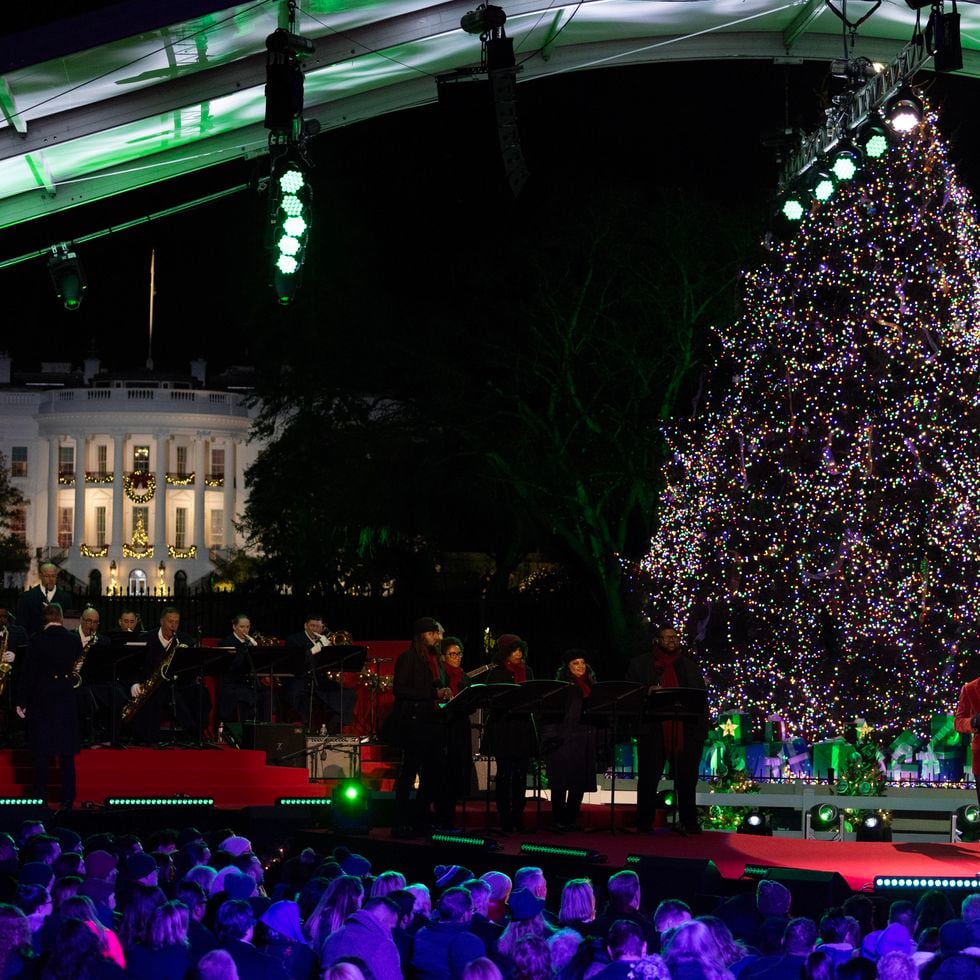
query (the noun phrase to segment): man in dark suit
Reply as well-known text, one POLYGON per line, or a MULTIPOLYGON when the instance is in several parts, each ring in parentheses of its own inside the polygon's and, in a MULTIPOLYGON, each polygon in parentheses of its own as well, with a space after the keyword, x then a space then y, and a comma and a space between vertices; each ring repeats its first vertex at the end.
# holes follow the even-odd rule
MULTIPOLYGON (((696 792, 698 769, 703 745, 709 727, 706 709, 703 715, 678 721, 641 722, 637 729, 638 786, 637 791, 637 829, 642 832, 650 830, 654 819, 657 789, 663 774, 666 761, 670 760, 678 806, 679 832, 692 835, 701 832, 697 821, 696 792)), ((705 680, 699 664, 692 656, 681 649, 678 635, 674 627, 662 627, 656 634, 652 651, 632 658, 625 679, 653 687, 675 687, 705 689, 705 680)))
POLYGON ((51 603, 58 603, 63 611, 71 607, 72 597, 70 593, 57 585, 58 569, 53 563, 47 562, 40 565, 39 570, 40 583, 23 593, 18 600, 17 609, 17 620, 19 625, 25 629, 30 638, 44 626, 44 608, 51 603))
POLYGON ((106 679, 93 681, 93 677, 107 678, 107 670, 99 663, 99 659, 111 650, 110 637, 99 633, 100 615, 95 608, 89 606, 82 610, 79 627, 70 634, 78 639, 79 646, 77 657, 85 656, 79 673, 81 685, 75 690, 80 724, 87 742, 94 741, 94 729, 96 716, 101 709, 107 719, 111 711, 119 712, 126 699, 125 693, 119 684, 114 692, 112 682, 106 679))
POLYGON ((305 619, 303 631, 289 636, 285 639, 285 649, 304 651, 304 670, 288 683, 284 693, 286 702, 306 725, 312 729, 312 707, 318 701, 326 711, 325 723, 329 731, 341 731, 340 696, 340 686, 337 681, 326 677, 320 666, 328 660, 322 654, 330 646, 324 634, 325 627, 322 617, 318 614, 310 613, 305 619))
POLYGON ((250 634, 251 623, 248 616, 239 613, 232 619, 232 633, 221 641, 220 647, 233 651, 221 667, 219 709, 218 717, 224 721, 254 721, 257 700, 257 692, 255 668, 251 652, 258 644, 250 634))
POLYGON ((77 714, 72 679, 72 668, 79 651, 77 639, 63 626, 62 608, 56 603, 49 603, 45 609, 45 625, 31 640, 28 655, 22 668, 17 697, 17 714, 27 722, 34 771, 33 796, 47 800, 49 757, 58 754, 61 770, 61 808, 70 808, 75 798, 75 757, 80 749, 77 714))
MULTIPOLYGON (((144 741, 155 742, 160 740, 160 724, 165 711, 170 712, 174 724, 179 726, 195 740, 199 740, 208 722, 211 703, 207 688, 194 677, 190 680, 175 678, 169 679, 165 676, 157 688, 139 707, 132 721, 133 732, 144 741)), ((146 645, 139 679, 130 686, 131 698, 142 696, 144 685, 159 672, 164 663, 177 648, 193 646, 193 640, 179 632, 180 614, 176 607, 167 606, 162 610, 159 630, 142 635, 146 645)))

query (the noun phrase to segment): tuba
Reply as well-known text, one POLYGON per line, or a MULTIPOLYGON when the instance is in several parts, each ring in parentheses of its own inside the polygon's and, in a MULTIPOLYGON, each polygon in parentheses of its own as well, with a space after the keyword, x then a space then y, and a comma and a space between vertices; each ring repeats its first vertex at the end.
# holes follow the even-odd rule
POLYGON ((72 674, 73 688, 78 689, 81 685, 82 681, 81 672, 88 654, 97 641, 98 637, 97 634, 92 634, 83 645, 82 651, 79 657, 74 662, 71 673, 72 674))
POLYGON ((187 645, 180 642, 175 635, 163 658, 143 685, 140 693, 130 699, 122 708, 121 717, 123 723, 128 723, 156 691, 163 682, 171 680, 167 675, 167 671, 172 663, 178 649, 186 649, 187 645))
MULTIPOLYGON (((11 672, 14 664, 0 662, 0 697, 2 697, 11 672)), ((0 627, 0 658, 7 652, 9 635, 9 631, 7 627, 0 627)))

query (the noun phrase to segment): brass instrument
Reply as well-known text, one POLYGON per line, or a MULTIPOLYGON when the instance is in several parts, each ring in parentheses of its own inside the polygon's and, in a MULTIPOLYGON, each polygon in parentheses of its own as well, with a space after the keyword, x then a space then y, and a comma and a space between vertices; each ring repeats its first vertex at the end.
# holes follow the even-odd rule
POLYGON ((172 662, 178 649, 186 649, 188 645, 180 642, 175 635, 163 658, 141 687, 140 693, 132 697, 122 708, 121 717, 123 723, 128 723, 163 682, 171 680, 166 673, 172 662))
POLYGON ((260 633, 256 632, 249 635, 255 640, 258 647, 277 647, 281 645, 281 641, 277 638, 273 636, 266 636, 260 633))
MULTIPOLYGON (((10 674, 13 668, 13 664, 0 662, 0 697, 2 697, 10 674)), ((9 630, 5 627, 0 627, 0 657, 6 654, 8 646, 9 630)))
POLYGON ((335 646, 348 646, 353 644, 353 637, 351 633, 343 630, 339 630, 330 633, 319 639, 325 640, 326 645, 335 646))
POLYGON ((73 688, 78 689, 81 685, 82 681, 81 672, 88 654, 98 639, 97 634, 92 634, 83 645, 82 651, 80 655, 75 661, 72 668, 72 674, 73 688))

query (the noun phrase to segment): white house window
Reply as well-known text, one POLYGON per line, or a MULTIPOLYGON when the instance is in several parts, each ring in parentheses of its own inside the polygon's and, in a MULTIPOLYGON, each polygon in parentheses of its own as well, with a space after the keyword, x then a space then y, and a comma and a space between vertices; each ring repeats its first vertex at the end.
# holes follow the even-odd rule
POLYGON ((223 538, 224 522, 224 513, 223 509, 212 509, 210 512, 210 547, 223 547, 225 543, 223 538))
POLYGON ((75 470, 75 452, 73 446, 67 446, 61 445, 58 450, 58 470, 59 476, 74 476, 75 470))
POLYGON ((130 534, 133 535, 138 524, 141 523, 145 531, 149 534, 149 507, 145 506, 134 506, 132 509, 132 522, 130 534))
POLYGON ((135 446, 133 452, 133 471, 144 473, 149 472, 149 467, 150 451, 149 446, 135 446))
POLYGON ((11 450, 11 477, 28 477, 28 447, 22 446, 14 446, 11 450))
POLYGON ((106 513, 107 509, 104 505, 95 507, 95 543, 96 547, 101 548, 106 545, 106 513))
POLYGON ((213 477, 224 477, 225 473, 225 448, 211 448, 211 458, 210 475, 213 477))
POLYGON ((57 529, 58 547, 62 549, 66 549, 71 547, 72 543, 73 521, 74 511, 74 507, 58 507, 58 520, 57 529))
POLYGON ((27 510, 26 506, 18 506, 11 509, 8 524, 10 531, 13 536, 21 541, 26 543, 27 539, 27 510))
POLYGON ((101 477, 106 476, 108 464, 108 448, 105 444, 96 445, 96 468, 97 474, 101 477))
POLYGON ((175 539, 174 543, 176 548, 183 549, 187 547, 187 508, 177 507, 175 514, 175 539))
POLYGON ((145 572, 140 569, 135 569, 130 572, 128 582, 128 591, 130 595, 141 595, 146 594, 147 588, 147 577, 145 572))
POLYGON ((187 446, 176 446, 176 472, 179 477, 183 477, 187 475, 187 446))

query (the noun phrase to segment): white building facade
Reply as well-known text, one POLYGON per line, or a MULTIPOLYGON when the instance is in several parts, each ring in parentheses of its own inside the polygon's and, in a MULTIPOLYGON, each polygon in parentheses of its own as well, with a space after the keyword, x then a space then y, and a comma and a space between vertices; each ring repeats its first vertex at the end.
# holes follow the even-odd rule
POLYGON ((0 354, 0 447, 6 458, 12 482, 28 501, 18 521, 35 562, 49 558, 94 592, 167 595, 193 586, 210 575, 219 559, 231 556, 245 544, 234 528, 245 507, 244 474, 262 448, 248 437, 256 409, 247 406, 245 392, 204 386, 203 362, 193 364, 194 376, 176 380, 139 371, 136 377, 99 373, 97 362, 87 361, 84 372, 72 376, 65 365, 46 365, 26 383, 11 375, 10 362, 0 354))

